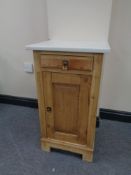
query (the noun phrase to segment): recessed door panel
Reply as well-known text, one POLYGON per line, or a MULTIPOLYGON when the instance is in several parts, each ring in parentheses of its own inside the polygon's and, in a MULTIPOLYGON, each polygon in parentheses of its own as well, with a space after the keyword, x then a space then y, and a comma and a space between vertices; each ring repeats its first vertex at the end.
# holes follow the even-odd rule
POLYGON ((90 87, 91 77, 85 76, 76 75, 68 74, 52 73, 48 72, 44 72, 43 75, 44 87, 44 91, 46 110, 47 132, 48 137, 60 140, 73 142, 74 143, 86 144, 87 136, 88 112, 90 111, 88 110, 90 95, 89 97, 90 91, 90 87))
POLYGON ((59 132, 76 134, 77 135, 78 120, 79 110, 79 85, 62 84, 58 83, 53 83, 53 96, 54 114, 54 122, 55 130, 59 132))

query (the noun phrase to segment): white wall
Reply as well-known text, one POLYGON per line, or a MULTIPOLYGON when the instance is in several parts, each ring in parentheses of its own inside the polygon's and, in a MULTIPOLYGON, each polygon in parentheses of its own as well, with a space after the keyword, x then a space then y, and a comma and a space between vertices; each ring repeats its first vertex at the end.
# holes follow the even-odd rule
POLYGON ((23 71, 23 62, 33 62, 32 52, 25 50, 25 45, 29 44, 33 42, 38 42, 42 40, 47 39, 48 35, 47 34, 47 27, 46 6, 44 0, 7 0, 1 0, 0 3, 0 94, 6 94, 10 95, 28 97, 32 97, 30 98, 36 97, 34 74, 28 74, 23 71))
POLYGON ((130 111, 131 113, 131 0, 113 0, 113 5, 111 23, 109 39, 110 43, 112 49, 110 54, 105 58, 103 77, 101 92, 101 107, 105 108, 121 110, 130 111))
POLYGON ((79 40, 98 41, 107 41, 108 39, 108 35, 109 25, 111 10, 112 0, 47 0, 48 23, 49 27, 49 37, 50 39, 65 40, 79 40))
MULTIPOLYGON (((131 111, 131 43, 131 7, 131 0, 113 0, 113 6, 109 38, 109 42, 111 46, 111 53, 105 56, 103 69, 101 89, 100 107, 105 108, 119 110, 131 111)), ((112 2, 111 0, 52 0, 47 0, 49 35, 49 39, 66 40, 98 40, 102 41, 108 40, 108 36, 111 10, 112 2)))
MULTIPOLYGON (((38 42, 48 38, 48 32, 45 1, 43 0, 11 0, 13 1, 5 0, 1 0, 0 5, 0 94, 5 94, 28 97, 36 97, 34 74, 26 74, 23 70, 23 61, 33 62, 32 52, 25 50, 25 45, 34 42, 38 42)), ((119 110, 131 111, 131 35, 131 0, 113 0, 113 7, 109 39, 111 47, 111 53, 105 57, 101 90, 100 107, 119 110)), ((111 8, 111 0, 47 0, 48 5, 49 33, 50 38, 55 39, 60 39, 81 40, 90 39, 98 40, 100 39, 105 40, 108 36, 108 30, 111 8)))

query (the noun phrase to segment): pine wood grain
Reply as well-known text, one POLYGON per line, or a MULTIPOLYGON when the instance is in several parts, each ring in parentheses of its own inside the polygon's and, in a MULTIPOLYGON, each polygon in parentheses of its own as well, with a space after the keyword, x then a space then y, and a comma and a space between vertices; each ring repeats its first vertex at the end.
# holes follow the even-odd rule
POLYGON ((46 151, 50 151, 50 148, 57 148, 74 152, 82 154, 83 160, 90 162, 93 160, 93 153, 95 137, 96 119, 96 114, 98 99, 100 82, 102 62, 103 58, 103 54, 83 53, 52 52, 34 51, 34 57, 35 69, 37 88, 39 107, 40 123, 41 129, 41 145, 42 149, 46 151), (62 60, 66 59, 69 61, 68 70, 62 70, 62 60))

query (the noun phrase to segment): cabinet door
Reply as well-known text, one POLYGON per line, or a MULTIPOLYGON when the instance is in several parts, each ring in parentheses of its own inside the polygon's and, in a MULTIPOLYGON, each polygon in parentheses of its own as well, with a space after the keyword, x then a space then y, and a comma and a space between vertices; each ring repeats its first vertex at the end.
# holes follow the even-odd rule
POLYGON ((87 132, 88 118, 89 108, 90 94, 91 76, 81 75, 65 74, 59 73, 43 72, 43 82, 45 105, 46 111, 47 133, 47 137, 50 138, 64 141, 68 141, 73 143, 86 144, 87 142, 87 132))

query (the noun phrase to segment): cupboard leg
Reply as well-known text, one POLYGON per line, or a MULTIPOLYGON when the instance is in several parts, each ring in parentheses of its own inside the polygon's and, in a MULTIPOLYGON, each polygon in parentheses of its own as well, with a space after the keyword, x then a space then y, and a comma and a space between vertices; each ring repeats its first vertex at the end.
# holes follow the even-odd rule
POLYGON ((49 145, 41 143, 41 148, 43 151, 50 152, 50 148, 51 149, 49 145))
POLYGON ((89 162, 92 162, 93 160, 93 153, 84 153, 82 156, 82 160, 89 162))

